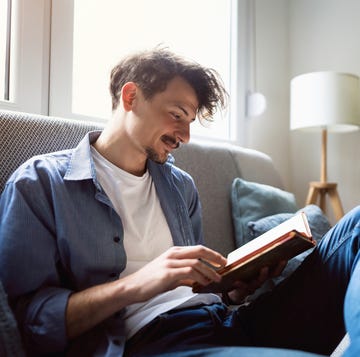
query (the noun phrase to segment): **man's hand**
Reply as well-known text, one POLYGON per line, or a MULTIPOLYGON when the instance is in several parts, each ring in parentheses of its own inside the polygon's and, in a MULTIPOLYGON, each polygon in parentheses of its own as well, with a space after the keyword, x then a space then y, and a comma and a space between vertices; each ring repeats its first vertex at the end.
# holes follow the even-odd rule
POLYGON ((265 281, 271 278, 279 276, 285 267, 288 261, 281 261, 275 268, 270 270, 269 267, 263 267, 260 271, 258 277, 250 282, 246 283, 242 281, 236 281, 233 286, 233 290, 229 291, 228 295, 232 303, 239 304, 243 301, 245 297, 252 294, 265 283, 265 281))
POLYGON ((156 295, 173 289, 179 286, 192 286, 195 281, 202 285, 206 285, 214 281, 218 283, 221 279, 220 275, 212 267, 205 263, 206 262, 214 266, 220 267, 226 265, 226 259, 220 254, 202 245, 197 246, 192 246, 182 247, 176 246, 169 249, 158 257, 144 266, 143 268, 121 280, 129 286, 134 288, 136 300, 131 302, 146 301, 156 295))
POLYGON ((190 286, 195 282, 205 285, 213 281, 219 282, 221 278, 206 262, 218 267, 226 265, 226 259, 220 254, 201 245, 185 247, 173 247, 168 250, 136 272, 118 280, 98 285, 70 295, 66 312, 67 335, 71 339, 80 335, 129 304, 146 301, 160 293, 168 291, 182 285, 190 286))

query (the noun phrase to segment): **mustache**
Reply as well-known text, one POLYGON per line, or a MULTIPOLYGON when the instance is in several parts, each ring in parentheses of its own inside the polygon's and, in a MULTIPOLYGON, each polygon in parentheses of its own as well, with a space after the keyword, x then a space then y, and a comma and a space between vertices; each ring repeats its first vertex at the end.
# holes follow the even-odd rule
POLYGON ((176 139, 172 137, 167 135, 163 135, 161 138, 161 140, 175 149, 176 149, 180 146, 180 142, 176 140, 176 139))

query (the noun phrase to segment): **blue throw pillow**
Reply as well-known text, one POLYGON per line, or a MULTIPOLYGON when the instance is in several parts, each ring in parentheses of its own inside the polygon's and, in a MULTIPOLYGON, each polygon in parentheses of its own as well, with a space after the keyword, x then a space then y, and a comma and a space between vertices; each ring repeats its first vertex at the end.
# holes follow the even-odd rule
MULTIPOLYGON (((314 240, 319 242, 323 236, 331 227, 329 221, 318 206, 314 205, 308 205, 296 212, 297 213, 302 211, 306 214, 312 235, 314 240)), ((252 239, 257 237, 288 219, 292 217, 295 214, 283 213, 273 215, 254 221, 249 221, 248 226, 252 239)), ((288 276, 298 267, 305 258, 305 257, 311 253, 312 249, 310 249, 291 259, 282 273, 278 278, 273 279, 275 285, 288 276)))
POLYGON ((249 231, 252 239, 257 237, 276 226, 288 219, 292 217, 293 215, 302 211, 306 214, 312 234, 314 240, 319 241, 322 237, 331 227, 331 225, 329 221, 322 211, 321 208, 316 205, 311 204, 306 206, 295 213, 282 213, 269 216, 263 218, 256 221, 250 221, 248 224, 249 231))
POLYGON ((235 232, 236 246, 238 247, 246 243, 252 239, 248 224, 251 221, 256 221, 264 217, 280 213, 295 213, 298 209, 295 198, 293 194, 271 186, 248 181, 241 178, 236 178, 233 182, 231 192, 232 213, 235 232))

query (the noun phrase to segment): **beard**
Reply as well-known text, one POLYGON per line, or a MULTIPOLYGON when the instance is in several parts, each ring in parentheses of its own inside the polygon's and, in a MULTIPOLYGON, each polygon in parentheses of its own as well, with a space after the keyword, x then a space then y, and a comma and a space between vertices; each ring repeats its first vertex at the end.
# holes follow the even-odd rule
MULTIPOLYGON (((164 164, 167 160, 169 155, 169 153, 165 153, 162 155, 157 152, 154 148, 150 147, 146 147, 145 149, 147 156, 147 158, 155 162, 160 164, 164 164)), ((177 140, 167 135, 162 135, 161 140, 165 143, 170 145, 175 149, 179 147, 180 143, 176 141, 177 140)))
POLYGON ((152 148, 151 147, 147 147, 145 150, 147 155, 147 158, 159 164, 163 164, 167 161, 168 155, 169 154, 165 154, 161 156, 152 148))

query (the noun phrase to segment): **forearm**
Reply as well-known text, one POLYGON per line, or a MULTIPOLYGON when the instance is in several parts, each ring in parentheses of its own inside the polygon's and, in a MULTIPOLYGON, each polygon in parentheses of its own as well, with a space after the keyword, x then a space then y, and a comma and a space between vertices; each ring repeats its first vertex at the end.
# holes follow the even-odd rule
POLYGON ((131 304, 149 300, 157 295, 173 289, 179 286, 192 286, 193 282, 198 282, 204 285, 212 281, 220 281, 220 277, 215 270, 202 263, 201 259, 211 262, 215 265, 225 265, 226 259, 219 254, 203 246, 194 246, 190 247, 173 247, 168 250, 136 272, 118 280, 110 283, 99 285, 71 295, 69 299, 66 314, 66 322, 68 338, 74 338, 93 327, 123 308, 131 304))
POLYGON ((126 284, 126 279, 121 279, 116 281, 95 286, 82 291, 71 294, 69 298, 66 310, 66 321, 67 335, 70 340, 78 336, 92 328, 111 316, 115 313, 128 305, 136 302, 134 298, 136 295, 135 290, 126 284))

